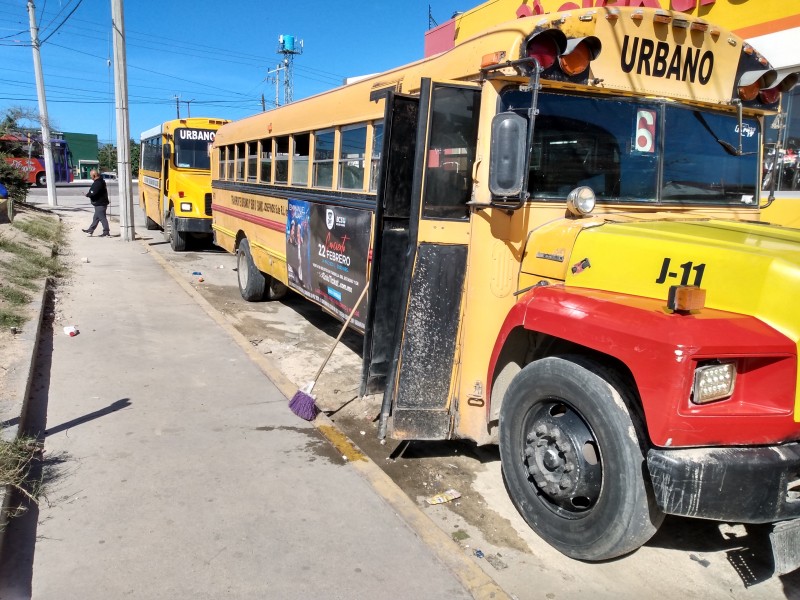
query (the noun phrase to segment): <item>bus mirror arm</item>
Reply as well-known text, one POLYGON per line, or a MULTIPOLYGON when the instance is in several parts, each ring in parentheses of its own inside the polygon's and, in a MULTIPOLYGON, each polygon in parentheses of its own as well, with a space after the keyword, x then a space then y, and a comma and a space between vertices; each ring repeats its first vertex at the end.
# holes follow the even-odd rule
POLYGON ((758 206, 762 210, 767 208, 775 201, 776 181, 779 174, 778 167, 778 163, 782 148, 781 140, 782 134, 782 130, 784 126, 783 113, 779 113, 777 117, 776 117, 778 125, 778 133, 773 151, 773 159, 769 169, 770 176, 769 195, 766 204, 758 206))
POLYGON ((532 151, 535 125, 535 120, 538 113, 538 94, 541 86, 540 81, 540 76, 542 69, 538 61, 535 59, 531 59, 533 64, 528 89, 531 93, 531 104, 528 110, 528 118, 527 137, 525 146, 522 179, 522 185, 519 193, 518 200, 515 204, 494 201, 490 202, 493 207, 500 208, 509 212, 513 212, 522 208, 530 196, 528 189, 530 170, 530 159, 532 151))
POLYGON ((780 154, 781 146, 780 135, 776 142, 774 149, 773 161, 770 167, 770 178, 769 195, 766 204, 762 205, 759 205, 759 209, 766 209, 774 202, 775 198, 776 179, 778 175, 778 171, 777 167, 780 154))

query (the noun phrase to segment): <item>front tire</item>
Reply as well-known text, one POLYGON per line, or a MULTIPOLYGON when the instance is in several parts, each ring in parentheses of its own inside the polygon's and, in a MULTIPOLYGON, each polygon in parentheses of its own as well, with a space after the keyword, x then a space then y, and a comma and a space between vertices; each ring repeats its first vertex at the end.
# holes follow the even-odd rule
POLYGON ((175 217, 174 208, 171 208, 169 214, 167 225, 165 232, 170 242, 170 245, 173 251, 178 252, 182 252, 186 250, 187 246, 187 233, 176 231, 175 226, 175 217))
POLYGON ((46 174, 45 172, 41 172, 36 175, 36 186, 39 187, 44 187, 47 185, 47 181, 46 174))
POLYGON ((512 501, 525 520, 543 539, 569 557, 590 561, 610 559, 636 550, 655 534, 664 517, 655 504, 647 474, 641 429, 628 407, 634 405, 632 394, 611 371, 580 356, 544 358, 529 364, 514 378, 503 400, 499 419, 500 449, 503 472, 512 501))

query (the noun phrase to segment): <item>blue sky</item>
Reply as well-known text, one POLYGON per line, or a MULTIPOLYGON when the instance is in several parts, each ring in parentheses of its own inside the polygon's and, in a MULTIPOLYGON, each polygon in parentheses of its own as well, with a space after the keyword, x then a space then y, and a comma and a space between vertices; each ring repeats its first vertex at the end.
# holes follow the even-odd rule
MULTIPOLYGON (((283 57, 277 53, 279 34, 292 35, 304 41, 304 53, 294 58, 294 99, 299 99, 338 86, 344 77, 378 72, 422 58, 424 34, 428 27, 428 5, 435 20, 441 24, 456 11, 466 11, 481 0, 327 1, 296 1, 126 0, 125 8, 131 136, 137 140, 141 132, 176 116, 176 95, 181 97, 181 116, 187 116, 187 102, 191 115, 238 119, 260 111, 262 93, 269 109, 275 98, 275 83, 266 80, 268 70, 274 70, 283 57)), ((55 128, 62 131, 96 134, 101 142, 116 141, 111 28, 111 0, 35 0, 49 117, 55 128)), ((26 0, 0 0, 0 118, 12 107, 38 108, 26 0)))

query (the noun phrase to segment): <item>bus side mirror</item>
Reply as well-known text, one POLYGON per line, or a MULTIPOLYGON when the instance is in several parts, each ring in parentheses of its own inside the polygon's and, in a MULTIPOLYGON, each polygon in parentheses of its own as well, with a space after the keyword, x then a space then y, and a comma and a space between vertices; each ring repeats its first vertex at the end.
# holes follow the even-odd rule
POLYGON ((169 143, 165 143, 162 147, 162 160, 166 161, 170 158, 172 151, 171 145, 169 143))
POLYGON ((491 130, 489 188, 493 197, 508 197, 521 196, 526 162, 527 130, 527 120, 514 112, 505 112, 497 114, 493 119, 491 130))

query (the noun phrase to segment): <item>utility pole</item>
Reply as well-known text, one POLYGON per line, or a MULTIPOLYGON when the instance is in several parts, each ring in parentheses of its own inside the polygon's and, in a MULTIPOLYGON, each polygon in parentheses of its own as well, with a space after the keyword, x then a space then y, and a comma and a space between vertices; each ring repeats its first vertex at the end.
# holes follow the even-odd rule
POLYGON ((174 98, 176 102, 176 118, 180 120, 180 96, 175 94, 174 98))
POLYGON ((275 85, 275 107, 279 107, 280 105, 279 85, 280 81, 280 72, 286 69, 280 65, 277 65, 275 71, 267 71, 267 79, 269 80, 272 78, 270 77, 273 73, 275 75, 274 79, 275 85))
POLYGON ((29 15, 32 48, 40 118, 45 165, 45 173, 47 182, 48 206, 57 206, 56 181, 53 168, 54 164, 51 142, 51 137, 42 69, 40 53, 40 45, 38 37, 38 28, 35 17, 35 7, 32 0, 28 0, 27 7, 29 15))
POLYGON ((182 102, 187 104, 187 118, 189 118, 191 117, 190 108, 190 103, 194 101, 194 99, 187 101, 182 101, 182 102))
POLYGON ((126 51, 123 6, 122 0, 112 0, 112 23, 113 47, 115 71, 115 83, 117 122, 117 155, 120 208, 120 224, 123 241, 134 241, 135 237, 130 157, 130 145, 126 51))

